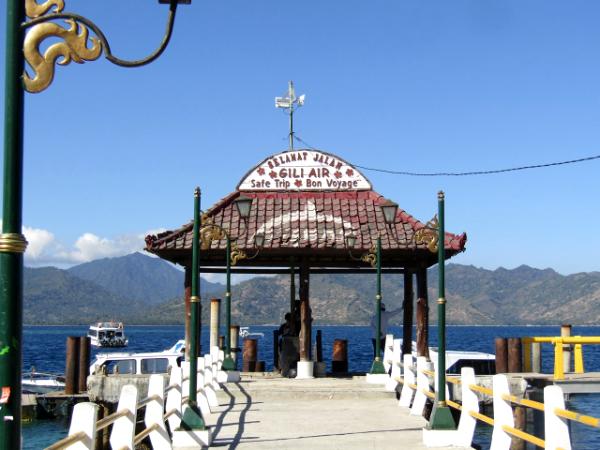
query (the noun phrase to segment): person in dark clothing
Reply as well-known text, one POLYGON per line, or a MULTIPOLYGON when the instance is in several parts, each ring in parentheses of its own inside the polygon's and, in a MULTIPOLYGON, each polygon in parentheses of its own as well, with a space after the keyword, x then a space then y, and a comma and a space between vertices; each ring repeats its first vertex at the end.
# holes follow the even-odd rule
POLYGON ((281 349, 281 341, 284 336, 289 336, 293 335, 293 327, 292 320, 291 322, 292 317, 290 313, 286 313, 284 317, 285 317, 285 321, 279 328, 278 334, 279 338, 279 346, 281 349))

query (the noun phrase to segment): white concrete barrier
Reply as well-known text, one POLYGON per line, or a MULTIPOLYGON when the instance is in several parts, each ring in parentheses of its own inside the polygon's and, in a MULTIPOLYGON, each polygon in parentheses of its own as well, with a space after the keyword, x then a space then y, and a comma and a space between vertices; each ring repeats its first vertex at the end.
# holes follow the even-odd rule
POLYGON ((493 387, 493 400, 494 422, 491 445, 489 450, 510 450, 511 442, 511 436, 501 428, 504 426, 514 427, 514 419, 512 407, 509 401, 504 400, 502 396, 506 394, 510 394, 508 379, 504 374, 493 375, 492 381, 493 387))
POLYGON ((416 372, 417 387, 410 413, 410 415, 415 415, 422 416, 427 400, 427 396, 424 394, 423 390, 430 391, 429 377, 422 371, 432 369, 432 364, 424 357, 417 357, 417 365, 416 372))
POLYGON ((394 339, 393 341, 392 350, 389 362, 391 370, 389 379, 385 386, 385 390, 391 392, 395 392, 398 385, 397 378, 401 376, 401 369, 400 365, 401 361, 401 339, 394 339))
POLYGON ((546 386, 544 390, 545 420, 545 441, 547 450, 555 450, 560 448, 566 450, 571 450, 571 445, 569 427, 567 420, 556 415, 555 409, 565 409, 564 395, 562 389, 558 386, 546 386))
POLYGON ((458 426, 458 431, 454 445, 466 447, 471 447, 472 442, 477 424, 477 420, 468 413, 470 412, 479 413, 479 400, 477 394, 468 386, 477 384, 473 368, 467 367, 461 368, 461 389, 462 405, 461 414, 458 426))
POLYGON ((91 450, 95 449, 96 426, 98 411, 98 405, 91 402, 83 402, 75 405, 73 410, 71 422, 68 435, 71 436, 80 432, 84 433, 85 437, 81 440, 67 447, 70 450, 91 450))
POLYGON ((383 363, 385 372, 389 374, 391 367, 394 338, 393 334, 387 334, 385 338, 384 346, 383 351, 383 363))
POLYGON ((113 426, 109 441, 112 448, 121 449, 134 450, 134 445, 135 429, 137 413, 137 409, 138 389, 133 385, 125 385, 122 389, 116 412, 126 412, 123 416, 118 418, 113 424, 113 426))
POLYGON ((411 354, 407 354, 402 358, 404 359, 403 366, 402 374, 404 381, 402 388, 399 402, 399 406, 410 407, 416 390, 412 388, 411 385, 416 385, 416 367, 413 361, 413 358, 411 354))
POLYGON ((170 374, 169 385, 173 387, 167 392, 166 405, 166 413, 174 409, 178 412, 169 416, 167 420, 169 425, 169 429, 172 431, 178 428, 180 424, 182 416, 182 371, 181 367, 173 367, 170 374))
POLYGON ((213 368, 211 355, 206 354, 203 359, 204 363, 204 384, 203 391, 206 396, 208 403, 211 408, 219 405, 219 404, 214 387, 213 378, 213 368))
POLYGON ((155 427, 149 436, 153 450, 171 450, 171 440, 166 428, 164 418, 164 399, 165 391, 164 378, 162 375, 152 374, 149 380, 148 397, 153 398, 146 406, 144 421, 146 428, 155 427))

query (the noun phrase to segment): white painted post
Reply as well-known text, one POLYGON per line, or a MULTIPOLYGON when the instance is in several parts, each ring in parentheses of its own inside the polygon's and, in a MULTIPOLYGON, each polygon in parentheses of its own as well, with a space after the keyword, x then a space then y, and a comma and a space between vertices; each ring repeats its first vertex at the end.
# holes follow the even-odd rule
POLYGON ((386 374, 390 372, 392 356, 393 345, 394 339, 393 334, 387 334, 385 339, 384 348, 383 359, 383 363, 386 374))
POLYGON ((564 396, 562 390, 558 385, 544 387, 545 424, 545 448, 549 450, 554 450, 560 448, 566 450, 572 450, 570 438, 569 428, 567 420, 556 415, 554 411, 557 409, 565 409, 564 396))
POLYGON ((414 400, 411 408, 410 415, 422 416, 427 401, 427 397, 422 390, 430 390, 429 378, 423 371, 432 369, 432 363, 427 361, 426 358, 421 356, 422 357, 417 357, 417 372, 416 377, 417 383, 417 388, 414 400))
POLYGON ((391 369, 390 378, 385 386, 385 390, 391 392, 395 392, 398 385, 398 383, 396 380, 401 374, 400 364, 401 360, 401 339, 394 339, 392 349, 390 361, 391 369))
POLYGON ((148 397, 156 396, 156 399, 150 401, 146 406, 144 421, 145 426, 148 428, 157 424, 158 428, 151 432, 149 436, 151 441, 152 448, 156 450, 171 450, 171 441, 166 429, 164 419, 164 378, 162 375, 154 374, 149 378, 148 397))
POLYGON ((412 387, 408 386, 416 383, 416 379, 415 372, 416 368, 413 362, 413 358, 411 354, 407 354, 403 356, 404 363, 403 364, 403 373, 404 383, 402 388, 399 402, 399 406, 410 407, 415 391, 412 387))
POLYGON ((81 441, 75 443, 65 448, 72 450, 91 450, 95 449, 96 426, 98 410, 98 405, 92 402, 82 402, 75 405, 73 410, 71 422, 69 430, 69 436, 83 431, 85 434, 85 438, 81 441))
POLYGON ((166 407, 165 407, 167 413, 175 408, 178 412, 169 416, 168 420, 169 428, 172 431, 176 429, 180 426, 182 415, 182 371, 181 367, 172 367, 171 371, 169 383, 170 386, 176 386, 167 392, 166 407))
POLYGON ((511 445, 511 436, 501 428, 505 425, 514 427, 514 422, 513 411, 510 402, 502 399, 502 395, 510 394, 509 386, 507 377, 502 374, 497 374, 492 377, 493 393, 494 426, 493 430, 490 450, 509 450, 511 445))
POLYGON ((133 450, 134 446, 135 429, 136 421, 138 392, 137 387, 133 385, 125 385, 122 389, 116 412, 127 411, 127 414, 119 418, 114 422, 110 438, 110 442, 111 448, 118 449, 124 449, 133 450))
POLYGON ((479 400, 476 393, 469 388, 470 385, 476 384, 475 374, 473 368, 467 367, 461 368, 461 388, 462 406, 460 418, 457 431, 456 439, 454 443, 455 446, 471 448, 474 433, 476 428, 477 420, 468 413, 472 412, 479 413, 479 400))

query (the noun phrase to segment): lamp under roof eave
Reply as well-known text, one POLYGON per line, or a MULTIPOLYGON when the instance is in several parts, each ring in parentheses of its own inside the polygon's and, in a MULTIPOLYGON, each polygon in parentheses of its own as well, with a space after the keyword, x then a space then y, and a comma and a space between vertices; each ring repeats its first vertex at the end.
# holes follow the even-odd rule
POLYGON ((243 220, 247 220, 249 218, 250 212, 251 207, 253 200, 252 198, 246 196, 240 195, 234 202, 237 208, 238 212, 240 216, 243 220))

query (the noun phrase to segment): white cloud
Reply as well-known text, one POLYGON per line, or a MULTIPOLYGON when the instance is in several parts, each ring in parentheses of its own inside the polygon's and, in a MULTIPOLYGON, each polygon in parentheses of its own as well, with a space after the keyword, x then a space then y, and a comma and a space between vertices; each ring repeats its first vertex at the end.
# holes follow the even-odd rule
MULTIPOLYGON (((45 229, 23 226, 23 233, 29 242, 25 256, 25 261, 28 266, 40 266, 49 265, 61 267, 66 267, 102 258, 122 256, 143 250, 144 244, 145 235, 161 233, 165 229, 150 230, 146 232, 122 235, 112 238, 99 236, 90 232, 85 232, 72 244, 66 244, 57 240, 53 233, 45 229)), ((0 219, 0 227, 2 222, 0 219)))
POLYGON ((36 260, 40 258, 54 242, 55 240, 53 233, 43 229, 32 228, 24 226, 23 229, 23 233, 28 241, 28 245, 26 253, 26 259, 36 260))
MULTIPOLYGON (((122 255, 125 249, 119 246, 117 242, 106 238, 102 238, 91 233, 85 233, 78 238, 74 245, 76 249, 60 253, 58 256, 68 262, 82 263, 97 259, 122 255)), ((131 253, 126 250, 124 254, 131 253)))

